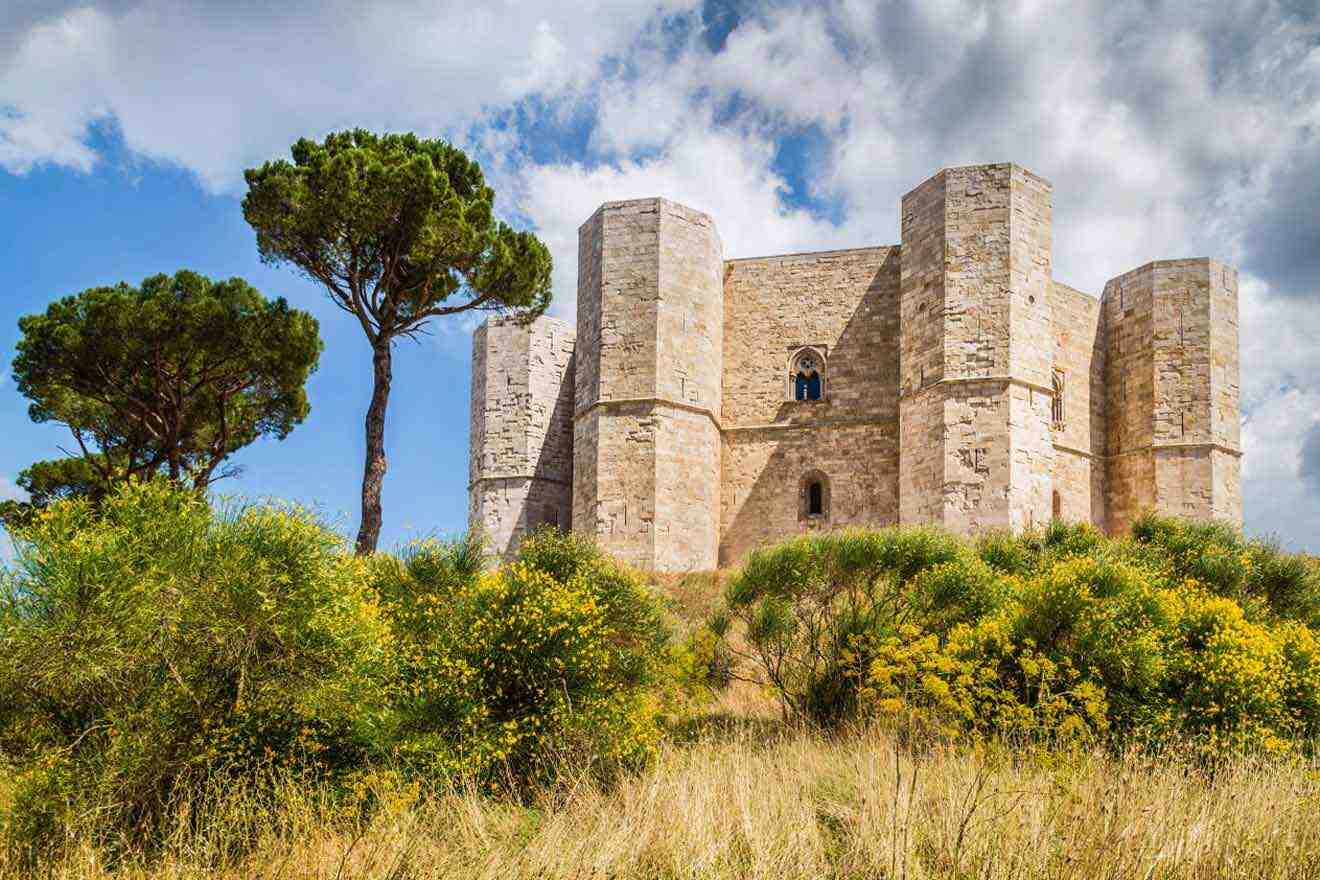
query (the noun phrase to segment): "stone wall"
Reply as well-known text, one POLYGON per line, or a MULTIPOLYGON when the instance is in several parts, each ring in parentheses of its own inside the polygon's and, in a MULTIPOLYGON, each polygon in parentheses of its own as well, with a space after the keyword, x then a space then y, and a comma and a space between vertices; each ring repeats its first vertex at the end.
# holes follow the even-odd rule
POLYGON ((1238 402, 1239 386, 1236 273, 1208 258, 1150 262, 1107 283, 1104 299, 1109 336, 1110 424, 1110 532, 1121 533, 1145 510, 1193 518, 1218 518, 1241 523, 1238 402))
POLYGON ((1051 235, 1050 185, 1012 164, 947 169, 903 197, 901 283, 902 344, 900 423, 900 505, 903 522, 939 524, 963 533, 988 527, 1024 528, 1049 518, 1055 452, 1049 425, 1050 373, 1053 356, 1050 309, 1051 235))
POLYGON ((733 565, 754 547, 808 530, 850 525, 889 525, 898 522, 898 310, 899 248, 878 248, 733 260, 725 264, 722 535, 719 562, 733 565), (809 346, 823 359, 823 397, 817 401, 795 401, 790 380, 793 354, 809 346), (802 495, 806 476, 823 479, 828 497, 823 516, 805 517, 802 495))
POLYGON ((491 318, 474 332, 469 457, 469 525, 483 530, 495 555, 506 559, 516 549, 518 540, 527 530, 546 524, 566 529, 571 524, 573 464, 572 415, 574 383, 574 331, 567 323, 543 317, 526 326, 505 319, 491 318))
POLYGON ((1237 310, 1236 275, 1219 263, 1206 259, 1160 261, 1152 265, 1155 305, 1153 350, 1155 383, 1153 443, 1155 452, 1156 505, 1159 511, 1188 517, 1228 519, 1240 525, 1240 494, 1236 463, 1239 451, 1237 310))
POLYGON ((1208 287, 1210 292, 1209 335, 1211 370, 1210 435, 1212 477, 1214 488, 1210 516, 1241 526, 1243 514, 1240 475, 1241 452, 1240 367, 1240 348, 1238 274, 1234 268, 1213 260, 1207 260, 1208 287))
POLYGON ((661 200, 659 270, 660 296, 657 313, 657 399, 656 524, 654 568, 663 571, 711 570, 717 567, 720 530, 721 440, 719 424, 724 366, 724 307, 723 248, 713 221, 704 214, 668 200, 661 200))
POLYGON ((905 524, 940 523, 944 520, 945 444, 945 417, 943 396, 933 392, 942 380, 945 363, 944 267, 946 260, 946 176, 941 172, 903 197, 901 214, 902 234, 900 281, 899 468, 899 499, 900 521, 905 524))
POLYGON ((1113 533, 1125 532, 1143 511, 1154 508, 1156 502, 1153 453, 1154 369, 1154 277, 1149 265, 1124 274, 1107 282, 1102 298, 1103 319, 1106 329, 1106 370, 1107 530, 1113 533))
POLYGON ((577 377, 574 443, 575 470, 573 528, 596 536, 606 550, 624 562, 647 569, 676 570, 712 569, 716 565, 719 528, 720 449, 718 424, 723 363, 722 249, 713 223, 705 215, 661 198, 607 203, 579 230, 578 336, 584 353, 577 377))
POLYGON ((1105 495, 1105 341, 1100 300, 1055 281, 1052 287, 1052 311, 1054 350, 1053 368, 1063 387, 1063 422, 1053 426, 1055 461, 1053 482, 1057 500, 1052 498, 1052 515, 1069 522, 1087 522, 1103 529, 1106 524, 1105 495))
POLYGON ((1051 518, 1055 452, 1051 421, 1053 394, 1051 380, 1055 351, 1053 314, 1052 249, 1052 188, 1047 181, 1016 165, 1010 165, 1009 246, 1009 386, 1010 416, 1007 430, 1011 452, 1009 500, 1009 527, 1019 529, 1046 523, 1051 518))

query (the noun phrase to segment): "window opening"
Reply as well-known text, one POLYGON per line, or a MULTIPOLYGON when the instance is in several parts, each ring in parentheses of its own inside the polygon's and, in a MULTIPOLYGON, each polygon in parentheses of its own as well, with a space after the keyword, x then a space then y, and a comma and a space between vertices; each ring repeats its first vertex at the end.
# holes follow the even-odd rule
POLYGON ((793 399, 800 401, 810 401, 821 400, 823 395, 823 365, 818 355, 812 350, 808 349, 801 352, 794 358, 791 369, 793 399))
POLYGON ((1052 378, 1053 397, 1052 404, 1052 422, 1057 427, 1063 425, 1065 416, 1064 399, 1064 378, 1061 371, 1055 371, 1052 378))

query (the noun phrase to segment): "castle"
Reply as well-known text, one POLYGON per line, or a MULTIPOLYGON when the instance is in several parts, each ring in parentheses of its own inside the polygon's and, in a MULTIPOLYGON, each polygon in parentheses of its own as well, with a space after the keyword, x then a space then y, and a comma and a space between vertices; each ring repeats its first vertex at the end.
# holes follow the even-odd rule
POLYGON ((577 328, 546 317, 526 325, 492 318, 474 334, 469 517, 506 556, 526 530, 547 523, 595 535, 608 553, 635 566, 658 571, 705 570, 736 563, 758 545, 807 531, 853 525, 935 524, 964 533, 990 528, 1024 529, 1056 519, 1090 522, 1111 533, 1123 532, 1143 510, 1241 523, 1236 270, 1207 258, 1152 262, 1109 280, 1100 300, 1053 280, 1051 184, 1016 164, 946 168, 902 197, 901 245, 727 260, 711 217, 661 198, 606 203, 579 230, 577 328))

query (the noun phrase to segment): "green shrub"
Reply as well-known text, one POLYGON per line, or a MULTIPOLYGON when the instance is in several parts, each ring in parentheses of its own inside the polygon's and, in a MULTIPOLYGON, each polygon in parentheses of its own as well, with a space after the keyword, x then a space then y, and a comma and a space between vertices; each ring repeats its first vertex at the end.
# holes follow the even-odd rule
POLYGON ((355 557, 347 543, 300 509, 252 505, 215 511, 199 496, 161 482, 126 486, 94 508, 82 500, 54 503, 16 533, 17 561, 0 588, 0 763, 10 780, 0 809, 0 837, 30 862, 48 851, 73 816, 95 815, 106 840, 130 842, 157 834, 171 804, 191 798, 194 783, 228 776, 238 783, 266 778, 269 767, 345 785, 380 761, 447 783, 461 777, 498 783, 545 776, 570 752, 601 770, 646 758, 659 736, 679 654, 671 648, 659 607, 635 576, 611 563, 585 539, 543 531, 525 541, 517 561, 487 572, 480 541, 424 542, 396 556, 355 557))
POLYGON ((390 696, 395 718, 396 755, 432 774, 519 779, 548 774, 565 752, 582 752, 607 766, 646 757, 659 736, 668 646, 658 607, 633 575, 611 563, 588 540, 543 530, 525 540, 515 562, 483 575, 473 541, 421 543, 397 559, 377 557, 371 579, 392 626, 399 666, 390 696))
POLYGON ((1320 629, 1320 568, 1308 564, 1307 557, 1285 554, 1273 542, 1248 539, 1227 524, 1145 515, 1133 525, 1131 551, 1142 564, 1175 583, 1192 580, 1214 593, 1239 604, 1250 620, 1295 620, 1320 629))
POLYGON ((103 825, 117 831, 148 827, 181 785, 217 772, 240 772, 269 760, 327 767, 357 762, 373 740, 381 708, 372 701, 385 671, 385 627, 363 582, 362 569, 334 535, 301 510, 244 506, 217 514, 197 495, 151 483, 124 487, 94 509, 82 500, 53 504, 15 534, 17 561, 0 588, 0 751, 25 771, 4 823, 37 849, 47 817, 82 802, 110 806, 103 825))
MULTIPOLYGON (((727 636, 732 619, 740 620, 752 656, 789 710, 825 723, 841 721, 855 713, 860 670, 866 665, 865 648, 911 613, 912 594, 901 587, 919 573, 941 564, 971 565, 967 549, 954 537, 929 529, 879 531, 851 530, 797 538, 752 553, 743 569, 728 584, 725 600, 727 611, 716 616, 716 634, 727 636)), ((978 593, 974 590, 947 590, 934 583, 922 598, 931 612, 958 616, 958 603, 978 593)))
POLYGON ((1191 739, 1208 757, 1248 747, 1276 751, 1308 747, 1320 733, 1320 653, 1313 624, 1319 612, 1314 566, 1265 542, 1247 540, 1226 526, 1145 516, 1128 540, 1110 541, 1088 526, 1057 524, 1025 535, 989 534, 970 545, 924 529, 810 535, 756 552, 730 583, 727 614, 712 629, 730 646, 736 644, 732 623, 738 621, 749 650, 742 653, 791 711, 827 724, 868 714, 947 734, 1018 735, 1163 743, 1171 739, 1191 739))

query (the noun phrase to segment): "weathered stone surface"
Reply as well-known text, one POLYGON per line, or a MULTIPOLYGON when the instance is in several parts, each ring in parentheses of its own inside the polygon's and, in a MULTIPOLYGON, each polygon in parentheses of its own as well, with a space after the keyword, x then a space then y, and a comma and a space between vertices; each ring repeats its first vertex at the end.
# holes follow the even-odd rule
POLYGON ((527 531, 545 523, 567 529, 571 524, 571 489, 573 482, 572 414, 574 381, 574 329, 564 322, 543 317, 526 327, 499 318, 485 322, 474 334, 469 463, 469 525, 484 532, 496 553, 506 557, 516 549, 518 539, 527 531))
POLYGON ((1060 420, 1052 420, 1055 460, 1053 480, 1052 516, 1069 521, 1092 522, 1103 526, 1106 520, 1105 459, 1105 338, 1103 333, 1101 303, 1095 298, 1055 281, 1052 287, 1051 307, 1053 326, 1054 347, 1052 384, 1061 390, 1060 420))
POLYGON ((1233 269, 1206 259, 1154 262, 1112 280, 1101 301, 1052 279, 1051 187, 1020 166, 1004 164, 945 169, 903 197, 902 245, 725 261, 710 217, 661 198, 606 203, 580 228, 577 338, 562 325, 488 323, 474 340, 471 520, 507 552, 524 529, 552 518, 593 535, 615 556, 643 568, 678 571, 734 564, 758 545, 805 531, 843 526, 936 523, 965 533, 989 527, 1022 529, 1060 518, 1121 532, 1144 510, 1241 522, 1237 281, 1233 269), (822 399, 794 401, 793 372, 802 353, 820 365, 822 399), (813 484, 823 503, 819 514, 808 509, 813 484))
POLYGON ((1049 520, 1055 455, 1050 427, 1052 355, 1050 185, 1015 165, 995 165, 947 169, 904 197, 901 269, 903 334, 900 415, 900 503, 903 522, 939 524, 961 532, 990 527, 1023 528, 1049 520))
POLYGON ((1137 515, 1149 509, 1186 517, 1223 519, 1241 525, 1239 379, 1236 271, 1208 258, 1152 262, 1107 282, 1103 298, 1108 343, 1107 396, 1112 417, 1108 419, 1110 509, 1106 524, 1113 533, 1126 530, 1137 515))
POLYGON ((891 247, 735 260, 725 263, 725 349, 720 564, 735 562, 756 546, 804 531, 848 525, 895 524, 898 520, 898 412, 897 408, 899 248, 891 247), (822 400, 794 401, 791 380, 796 354, 809 348, 823 366, 822 400), (819 479, 831 500, 820 517, 803 516, 800 500, 808 473, 819 479))
POLYGON ((713 222, 703 214, 663 199, 607 203, 580 229, 578 330, 583 368, 578 371, 573 459, 584 476, 574 482, 573 528, 596 536, 606 550, 632 565, 663 570, 709 569, 716 567, 719 536, 720 451, 724 329, 722 250, 713 222))

